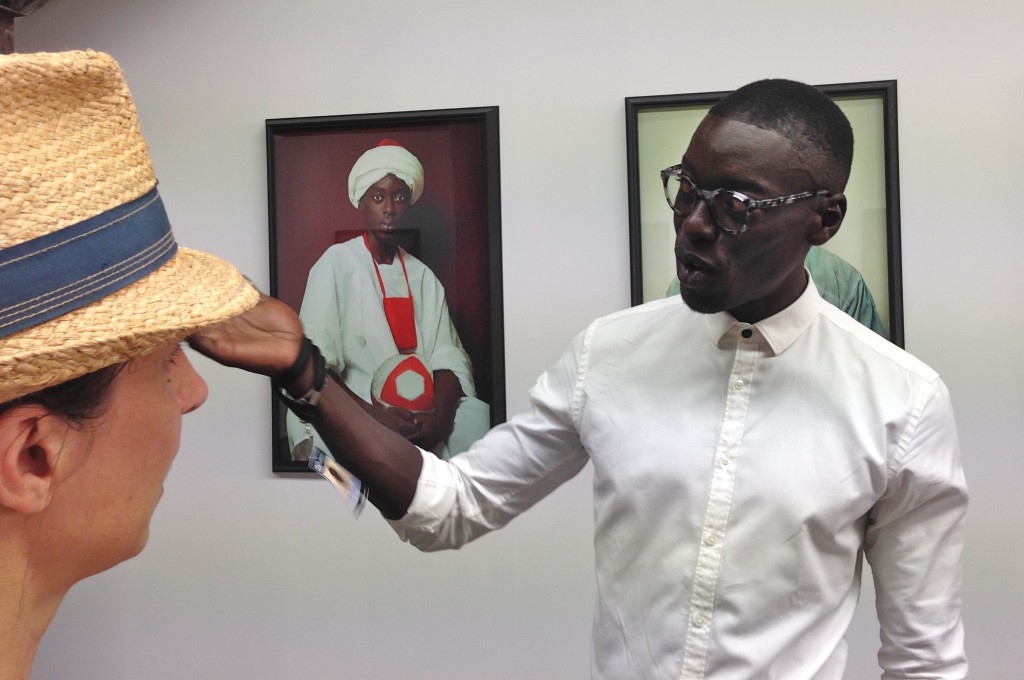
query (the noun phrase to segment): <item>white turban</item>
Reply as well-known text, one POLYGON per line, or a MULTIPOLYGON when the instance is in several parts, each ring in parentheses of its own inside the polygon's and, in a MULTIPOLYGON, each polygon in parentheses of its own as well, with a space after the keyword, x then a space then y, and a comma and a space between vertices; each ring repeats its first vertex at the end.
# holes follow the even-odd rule
POLYGON ((360 156, 353 166, 348 179, 349 197, 354 207, 359 208, 359 201, 369 188, 388 175, 393 175, 407 184, 411 192, 411 203, 415 203, 422 194, 424 185, 424 173, 422 165, 414 155, 393 140, 385 139, 377 146, 368 150, 360 156))

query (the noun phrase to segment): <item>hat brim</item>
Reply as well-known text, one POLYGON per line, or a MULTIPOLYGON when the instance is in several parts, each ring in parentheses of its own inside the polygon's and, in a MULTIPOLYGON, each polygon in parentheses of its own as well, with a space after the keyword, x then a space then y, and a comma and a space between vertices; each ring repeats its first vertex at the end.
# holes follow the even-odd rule
POLYGON ((229 319, 254 306, 259 300, 259 292, 229 263, 211 254, 179 247, 178 252, 160 268, 133 284, 100 300, 48 322, 25 330, 0 340, 0 404, 106 367, 148 354, 161 347, 181 340, 199 328, 229 319))

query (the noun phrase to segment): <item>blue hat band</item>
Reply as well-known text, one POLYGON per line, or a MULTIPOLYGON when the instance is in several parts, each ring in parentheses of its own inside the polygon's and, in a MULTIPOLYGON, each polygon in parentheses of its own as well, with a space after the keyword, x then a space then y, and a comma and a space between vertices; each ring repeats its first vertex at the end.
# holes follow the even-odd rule
POLYGON ((156 270, 174 255, 178 249, 162 202, 155 188, 139 198, 79 223, 0 251, 0 337, 5 337, 51 320, 87 305, 128 286, 156 270))

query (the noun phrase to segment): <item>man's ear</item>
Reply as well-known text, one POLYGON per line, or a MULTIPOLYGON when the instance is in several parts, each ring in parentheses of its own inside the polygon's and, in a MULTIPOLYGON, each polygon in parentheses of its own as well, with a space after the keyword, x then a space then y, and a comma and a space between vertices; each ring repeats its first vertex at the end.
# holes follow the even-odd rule
POLYGON ((847 200, 844 193, 839 193, 828 197, 825 209, 821 214, 820 226, 810 236, 811 245, 822 245, 832 238, 840 228, 847 209, 847 200))
POLYGON ((45 509, 50 501, 57 462, 67 437, 69 425, 64 419, 53 415, 43 407, 36 405, 25 405, 12 407, 0 415, 0 506, 22 513, 34 513, 45 509))

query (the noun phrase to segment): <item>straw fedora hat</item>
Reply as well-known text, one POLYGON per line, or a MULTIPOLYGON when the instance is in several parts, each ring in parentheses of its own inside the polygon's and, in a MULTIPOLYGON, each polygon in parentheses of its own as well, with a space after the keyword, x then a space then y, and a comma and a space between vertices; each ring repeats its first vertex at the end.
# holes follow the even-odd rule
POLYGON ((237 315, 258 302, 258 292, 229 263, 206 253, 177 247, 156 189, 156 178, 133 103, 119 66, 109 55, 87 52, 0 55, 0 404, 179 341, 198 328, 237 315))

